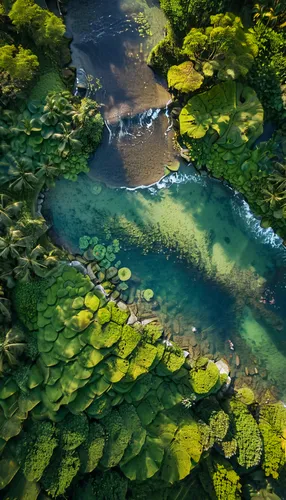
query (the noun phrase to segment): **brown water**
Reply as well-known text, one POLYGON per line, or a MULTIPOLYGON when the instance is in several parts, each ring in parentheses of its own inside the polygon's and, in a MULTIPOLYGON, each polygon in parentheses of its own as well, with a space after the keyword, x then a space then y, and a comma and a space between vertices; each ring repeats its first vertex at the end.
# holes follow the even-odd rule
POLYGON ((67 18, 67 31, 74 37, 71 45, 73 66, 84 68, 86 72, 101 81, 102 89, 96 92, 95 99, 103 105, 102 109, 107 128, 104 135, 104 140, 91 162, 91 176, 114 186, 125 186, 148 185, 160 179, 164 172, 164 165, 172 162, 176 156, 172 146, 172 131, 168 131, 169 123, 165 110, 170 97, 164 81, 156 76, 146 63, 147 57, 152 47, 163 37, 166 20, 157 0, 139 0, 135 2, 130 0, 84 0, 81 4, 80 19, 78 13, 78 1, 70 0, 67 18), (135 20, 141 12, 144 16, 144 20, 148 23, 151 35, 138 33, 140 26, 135 20))

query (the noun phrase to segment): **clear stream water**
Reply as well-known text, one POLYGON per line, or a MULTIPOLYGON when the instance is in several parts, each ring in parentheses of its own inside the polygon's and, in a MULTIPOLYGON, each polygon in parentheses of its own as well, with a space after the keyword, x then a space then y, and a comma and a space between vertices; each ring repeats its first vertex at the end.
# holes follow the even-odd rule
POLYGON ((161 38, 165 21, 156 1, 83 0, 79 19, 76 0, 70 0, 67 20, 68 30, 74 37, 72 48, 74 64, 101 79, 104 91, 96 96, 104 105, 104 115, 107 125, 103 143, 91 161, 91 169, 89 175, 81 175, 76 183, 61 180, 46 195, 43 211, 52 224, 52 233, 57 242, 73 252, 78 252, 78 238, 83 235, 98 236, 106 243, 112 238, 119 237, 121 244, 120 260, 133 271, 128 293, 132 294, 150 287, 154 292, 154 299, 150 306, 160 318, 167 331, 195 351, 200 347, 202 352, 224 357, 230 363, 232 375, 238 384, 245 382, 253 387, 263 399, 266 388, 276 397, 286 400, 285 358, 286 354, 286 312, 284 307, 286 295, 286 254, 280 240, 270 229, 263 230, 245 202, 232 190, 214 179, 198 175, 191 166, 183 165, 178 173, 162 179, 164 165, 177 158, 172 149, 171 133, 165 110, 169 95, 144 62, 147 53, 155 42, 161 38), (143 11, 150 24, 152 35, 144 38, 139 35, 133 16, 143 11), (229 339, 234 343, 235 351, 229 349, 229 339))

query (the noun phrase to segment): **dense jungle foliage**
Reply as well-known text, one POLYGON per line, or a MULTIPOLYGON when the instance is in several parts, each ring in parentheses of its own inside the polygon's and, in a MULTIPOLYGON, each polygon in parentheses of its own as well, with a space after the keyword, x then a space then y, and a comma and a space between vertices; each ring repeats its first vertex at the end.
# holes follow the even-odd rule
MULTIPOLYGON (((282 498, 286 487, 286 410, 282 404, 259 404, 250 388, 231 390, 227 363, 202 357, 191 359, 177 346, 165 339, 162 327, 156 321, 146 324, 130 322, 130 309, 121 301, 116 306, 115 299, 124 298, 125 283, 131 276, 130 269, 114 264, 119 247, 117 239, 106 247, 96 237, 84 236, 80 239, 81 261, 89 271, 88 276, 68 264, 74 258, 53 245, 47 235, 47 224, 38 210, 37 197, 45 186, 51 187, 59 175, 76 182, 78 173, 87 171, 87 159, 101 141, 103 122, 96 101, 71 95, 64 21, 31 0, 4 0, 0 12, 0 133, 1 137, 0 214, 0 482, 1 498, 8 500, 31 500, 48 498, 97 499, 107 500, 188 498, 230 500, 260 496, 273 500, 282 498), (106 276, 104 291, 96 286, 95 272, 106 276)), ((224 163, 235 176, 240 167, 241 191, 248 195, 245 178, 253 183, 254 177, 264 182, 266 214, 270 206, 275 220, 283 222, 283 196, 276 200, 269 197, 285 188, 284 167, 275 163, 280 153, 278 138, 253 150, 253 144, 262 132, 265 108, 263 99, 264 89, 258 71, 278 72, 277 79, 282 78, 284 64, 281 55, 283 13, 276 4, 255 7, 255 19, 259 20, 253 31, 245 30, 235 14, 223 14, 230 6, 225 2, 162 0, 162 6, 170 20, 168 36, 153 52, 151 60, 164 71, 175 63, 168 76, 170 85, 186 103, 180 117, 181 134, 198 164, 220 169, 224 163), (273 42, 269 66, 265 70, 260 45, 273 42), (268 166, 269 150, 272 161, 268 166)), ((274 107, 272 113, 283 134, 281 112, 274 107)), ((144 300, 149 301, 153 290, 145 290, 144 300)))
POLYGON ((217 2, 208 1, 162 0, 161 5, 169 20, 166 37, 151 51, 149 62, 153 68, 167 76, 168 84, 174 99, 173 108, 174 123, 178 128, 178 144, 189 150, 189 158, 198 169, 205 168, 217 178, 224 179, 245 196, 255 214, 262 218, 261 227, 272 227, 282 239, 286 239, 285 144, 285 83, 286 75, 285 36, 286 6, 285 1, 264 1, 257 4, 225 1, 217 2))

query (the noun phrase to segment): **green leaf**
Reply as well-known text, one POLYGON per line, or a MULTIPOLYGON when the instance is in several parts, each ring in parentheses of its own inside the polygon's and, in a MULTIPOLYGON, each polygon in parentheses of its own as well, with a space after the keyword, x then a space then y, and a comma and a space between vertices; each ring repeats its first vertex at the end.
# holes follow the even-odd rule
POLYGON ((186 61, 177 66, 173 66, 169 69, 167 79, 168 77, 168 86, 178 91, 183 93, 187 93, 192 92, 200 88, 203 83, 204 77, 194 69, 193 63, 190 61, 186 61))

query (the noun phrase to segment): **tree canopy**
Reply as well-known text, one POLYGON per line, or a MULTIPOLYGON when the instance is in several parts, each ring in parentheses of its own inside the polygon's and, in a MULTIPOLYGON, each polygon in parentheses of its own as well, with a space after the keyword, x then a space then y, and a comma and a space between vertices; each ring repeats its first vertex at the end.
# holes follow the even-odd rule
POLYGON ((62 20, 49 11, 41 8, 32 0, 16 0, 11 9, 9 16, 12 22, 16 27, 18 31, 25 29, 33 39, 35 43, 47 48, 53 49, 60 43, 65 32, 65 26, 62 20))
POLYGON ((241 75, 245 76, 250 68, 258 51, 258 47, 252 30, 245 30, 240 18, 231 13, 219 14, 210 17, 210 26, 206 28, 192 28, 183 41, 183 51, 192 61, 196 61, 201 67, 203 72, 206 77, 212 77, 215 73, 219 80, 236 79, 241 75))

